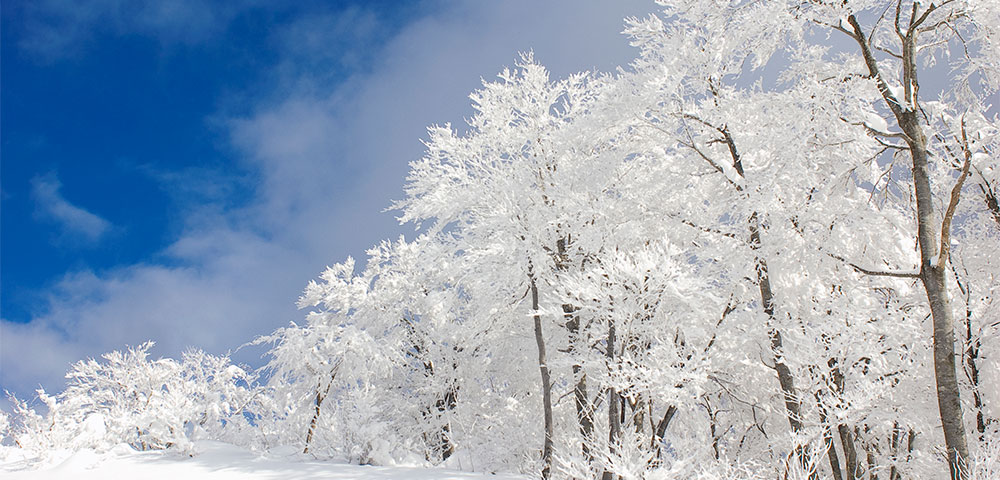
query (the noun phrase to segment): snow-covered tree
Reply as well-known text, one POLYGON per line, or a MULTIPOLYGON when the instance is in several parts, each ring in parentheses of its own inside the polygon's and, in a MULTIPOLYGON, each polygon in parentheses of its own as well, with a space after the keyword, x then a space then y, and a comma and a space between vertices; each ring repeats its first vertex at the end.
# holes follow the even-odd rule
POLYGON ((146 342, 136 347, 104 354, 101 361, 91 359, 77 362, 67 374, 68 387, 54 396, 39 389, 38 396, 46 410, 39 414, 25 401, 14 399, 14 422, 10 424, 11 436, 17 445, 37 455, 59 448, 106 450, 123 443, 139 450, 174 448, 189 450, 193 439, 212 438, 250 446, 256 434, 250 421, 256 413, 258 391, 255 387, 255 375, 243 368, 230 363, 228 358, 214 356, 195 350, 185 352, 180 362, 167 358, 149 360, 149 350, 154 343, 146 342))

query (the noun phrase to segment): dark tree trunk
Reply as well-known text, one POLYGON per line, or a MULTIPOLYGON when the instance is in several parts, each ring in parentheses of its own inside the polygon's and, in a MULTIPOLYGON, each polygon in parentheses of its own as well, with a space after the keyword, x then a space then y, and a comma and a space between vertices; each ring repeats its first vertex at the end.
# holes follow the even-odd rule
MULTIPOLYGON (((758 255, 757 262, 757 271, 758 283, 762 306, 771 326, 769 330, 772 358, 784 399, 786 414, 791 430, 796 433, 802 430, 801 406, 791 371, 784 359, 782 334, 775 326, 776 322, 773 299, 773 295, 766 261, 758 255)), ((761 247, 760 222, 758 214, 754 212, 751 216, 749 225, 751 246, 755 251, 761 247)), ((808 469, 809 457, 808 447, 796 447, 797 457, 802 467, 808 469)), ((809 478, 815 478, 815 474, 811 474, 809 478)))
MULTIPOLYGON (((837 432, 839 436, 844 454, 845 464, 845 480, 855 480, 859 476, 857 453, 852 434, 850 428, 844 424, 837 424, 837 432)), ((831 374, 836 393, 842 395, 844 391, 844 385, 845 379, 839 369, 837 359, 831 358, 827 361, 831 369, 831 374)))
MULTIPOLYGON (((750 216, 748 223, 750 238, 750 245, 755 254, 757 279, 762 307, 771 326, 769 333, 773 361, 784 399, 787 419, 793 432, 797 433, 802 429, 801 416, 801 408, 791 372, 784 360, 783 353, 783 342, 780 330, 775 327, 776 321, 773 298, 767 262, 758 252, 762 245, 761 238, 761 226, 758 212, 754 211, 750 216)), ((734 139, 727 128, 723 127, 718 129, 723 136, 723 140, 727 146, 733 163, 733 167, 741 178, 746 178, 741 155, 738 150, 734 139)), ((808 461, 808 456, 805 451, 799 451, 799 457, 804 466, 808 461)), ((737 190, 742 191, 742 187, 736 186, 737 190)))
POLYGON ((657 423, 654 436, 654 441, 662 441, 669 425, 677 411, 676 406, 669 406, 661 420, 657 423))
MULTIPOLYGON (((825 408, 820 403, 819 408, 820 421, 823 426, 823 438, 826 451, 831 469, 833 480, 842 480, 844 479, 831 430, 832 430, 829 420, 828 414, 825 408)), ((817 392, 816 397, 818 403, 821 402, 820 394, 817 392)))
POLYGON ((713 408, 707 395, 704 399, 704 406, 708 415, 710 431, 710 435, 712 442, 713 455, 716 460, 720 459, 719 441, 722 435, 717 434, 717 410, 713 408))
POLYGON ((987 420, 984 413, 985 407, 982 396, 979 365, 981 342, 980 335, 973 335, 972 321, 973 315, 970 304, 971 300, 971 285, 964 284, 955 270, 958 286, 964 297, 966 306, 964 323, 965 329, 964 347, 963 352, 966 375, 970 382, 973 399, 973 407, 976 413, 976 428, 980 442, 984 442, 987 424, 991 423, 993 419, 987 420))
POLYGON ((656 455, 650 459, 650 466, 656 466, 661 465, 663 453, 663 441, 668 427, 678 410, 675 406, 669 406, 665 412, 663 417, 657 422, 653 429, 653 434, 651 438, 651 446, 655 448, 656 455))
MULTIPOLYGON (((870 75, 874 79, 887 107, 891 110, 904 134, 911 157, 914 190, 916 199, 917 237, 921 258, 919 277, 926 293, 932 316, 933 334, 934 366, 939 414, 945 439, 951 479, 968 478, 964 468, 968 450, 964 428, 955 361, 953 315, 947 290, 945 275, 949 245, 945 242, 938 246, 938 233, 944 239, 950 237, 950 217, 959 197, 962 176, 952 195, 952 200, 939 233, 928 172, 927 140, 917 114, 916 39, 920 24, 927 16, 928 10, 919 15, 915 4, 905 36, 902 40, 903 82, 906 92, 906 99, 895 98, 881 74, 876 60, 860 25, 853 14, 847 18, 854 32, 852 36, 859 45, 870 75)), ((927 9, 936 8, 932 3, 927 9)))
POLYGON ((315 410, 308 429, 305 440, 305 445, 303 450, 303 454, 307 454, 317 425, 321 410, 321 406, 324 399, 323 395, 318 388, 315 399, 315 410))
MULTIPOLYGON (((783 342, 781 332, 777 329, 772 289, 766 260, 759 253, 761 246, 761 225, 758 212, 754 211, 749 218, 748 225, 750 237, 750 245, 755 254, 757 279, 762 307, 768 318, 772 358, 782 392, 788 421, 792 431, 797 434, 802 428, 800 403, 792 374, 784 360, 783 351, 783 342)), ((741 178, 746 178, 741 155, 727 127, 716 128, 723 136, 722 140, 727 146, 733 163, 733 167, 741 178)), ((802 467, 808 467, 809 457, 808 448, 797 448, 796 452, 802 467)), ((743 192, 743 188, 737 184, 736 189, 743 192)), ((811 477, 816 478, 814 473, 811 477)))
MULTIPOLYGON (((590 447, 594 432, 593 409, 588 393, 587 378, 580 363, 574 363, 572 369, 575 382, 573 391, 579 429, 583 439, 582 446, 584 457, 588 463, 593 463, 593 454, 590 447)), ((574 316, 566 323, 570 336, 570 347, 572 353, 578 351, 579 341, 579 316, 574 316)), ((567 307, 572 307, 568 305, 563 305, 565 313, 567 307)))
POLYGON ((858 459, 853 436, 849 428, 843 424, 839 424, 837 428, 841 441, 844 452, 846 467, 845 474, 846 472, 845 480, 856 480, 860 473, 858 459))
MULTIPOLYGON (((609 423, 608 438, 609 453, 613 456, 616 451, 616 445, 620 436, 621 430, 621 399, 619 393, 615 388, 611 387, 608 391, 608 419, 609 423)), ((614 368, 616 334, 614 321, 609 318, 608 325, 608 333, 606 353, 609 368, 614 368)), ((616 477, 611 471, 605 471, 602 476, 602 480, 612 480, 616 477)))
POLYGON ((984 195, 984 200, 989 211, 998 225, 1000 227, 1000 201, 997 194, 987 182, 983 178, 983 183, 980 184, 980 189, 984 195))
MULTIPOLYGON (((454 453, 454 446, 451 440, 451 436, 450 423, 446 422, 442 425, 439 435, 439 446, 441 453, 441 460, 445 461, 454 453)), ((435 403, 440 416, 447 412, 454 410, 457 404, 457 388, 453 385, 449 385, 447 388, 443 398, 440 399, 435 403)))
POLYGON ((927 169, 927 153, 923 136, 914 111, 902 114, 910 128, 902 127, 912 138, 910 149, 912 155, 914 184, 917 198, 918 237, 921 253, 921 264, 920 277, 930 305, 933 323, 934 365, 939 411, 944 432, 952 478, 965 478, 964 465, 969 453, 963 423, 955 357, 954 319, 946 284, 944 258, 938 259, 937 231, 935 233, 934 209, 927 169))
POLYGON ((542 385, 542 393, 544 424, 544 440, 542 454, 542 478, 547 480, 550 476, 553 452, 553 419, 551 393, 551 380, 546 357, 545 345, 540 316, 538 312, 539 307, 538 290, 534 276, 529 272, 530 287, 534 324, 534 331, 538 354, 538 361, 542 385))
MULTIPOLYGON (((574 382, 574 400, 579 428, 582 438, 582 450, 584 457, 588 464, 592 464, 594 459, 590 444, 593 439, 594 426, 593 411, 587 388, 587 379, 582 367, 578 362, 574 362, 572 366, 574 382)), ((569 352, 575 359, 581 350, 579 337, 580 319, 576 307, 571 304, 563 304, 562 308, 566 327, 569 335, 569 352)), ((568 244, 568 236, 557 240, 557 255, 555 264, 557 271, 564 273, 569 270, 568 244)))
POLYGON ((331 388, 336 377, 339 361, 332 371, 329 382, 324 389, 321 384, 317 385, 317 389, 314 404, 314 414, 311 420, 310 425, 307 431, 303 453, 305 454, 309 453, 309 449, 316 429, 321 412, 321 407, 331 388))

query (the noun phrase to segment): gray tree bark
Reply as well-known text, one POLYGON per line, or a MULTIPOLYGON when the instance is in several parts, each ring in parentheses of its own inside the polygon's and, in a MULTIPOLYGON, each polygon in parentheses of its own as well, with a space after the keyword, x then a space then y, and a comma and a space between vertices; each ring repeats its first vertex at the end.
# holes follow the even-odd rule
MULTIPOLYGON (((845 460, 845 480, 855 480, 860 474, 857 453, 853 436, 849 427, 846 424, 840 423, 837 426, 837 431, 840 438, 845 460)), ((829 359, 828 364, 831 368, 831 373, 834 385, 838 394, 843 394, 845 379, 839 368, 835 359, 829 359)))
MULTIPOLYGON (((758 212, 754 211, 748 221, 751 248, 755 255, 757 279, 762 307, 768 318, 772 358, 784 400, 788 422, 793 432, 798 433, 802 428, 800 403, 792 374, 783 358, 783 342, 780 330, 773 326, 776 322, 771 284, 766 259, 757 253, 761 246, 761 226, 758 212)), ((700 122, 714 129, 721 134, 730 154, 733 167, 741 178, 746 178, 741 156, 727 126, 720 127, 714 126, 700 119, 694 118, 700 122)), ((725 170, 718 164, 692 145, 696 152, 721 174, 725 170)), ((796 453, 802 465, 807 466, 809 457, 808 450, 800 448, 796 453)), ((738 191, 743 192, 743 187, 730 181, 738 191)))
POLYGON ((546 480, 550 478, 553 452, 553 421, 550 373, 547 364, 545 345, 540 316, 538 312, 539 306, 538 291, 535 279, 529 270, 530 287, 534 324, 534 331, 538 354, 538 361, 542 384, 542 393, 544 424, 544 440, 542 454, 542 478, 546 480))
POLYGON ((988 423, 984 413, 985 407, 981 391, 980 369, 978 361, 980 357, 981 341, 980 335, 974 335, 972 331, 972 320, 973 314, 969 303, 971 299, 970 285, 964 285, 959 278, 957 283, 960 290, 965 297, 966 311, 964 322, 965 328, 964 349, 965 369, 966 375, 970 382, 973 396, 973 408, 976 413, 976 430, 979 435, 980 442, 984 442, 986 429, 988 423))
POLYGON ((823 427, 823 438, 826 451, 831 469, 833 480, 843 480, 843 476, 835 443, 832 434, 832 430, 827 411, 821 404, 820 394, 818 392, 816 395, 817 402, 820 403, 819 408, 820 421, 823 427))
MULTIPOLYGON (((917 109, 916 36, 921 24, 936 7, 932 4, 922 14, 918 14, 918 7, 915 3, 906 33, 901 35, 903 63, 903 81, 906 99, 894 98, 881 73, 862 29, 854 15, 847 17, 853 31, 847 32, 858 43, 871 77, 875 80, 885 102, 896 118, 911 156, 918 228, 917 237, 921 259, 919 277, 924 288, 932 315, 934 364, 937 397, 940 417, 944 434, 951 477, 955 479, 966 479, 965 463, 968 456, 968 447, 963 423, 955 357, 954 319, 945 277, 949 245, 947 240, 938 245, 938 232, 928 171, 928 159, 927 140, 919 120, 917 109)), ((953 205, 957 204, 960 188, 968 170, 968 161, 966 169, 952 194, 952 201, 940 230, 943 241, 950 237, 950 214, 954 214, 953 205)))
MULTIPOLYGON (((608 436, 608 440, 609 452, 614 455, 616 447, 621 431, 621 399, 618 391, 614 387, 608 388, 608 419, 609 423, 608 436)), ((614 321, 609 318, 608 325, 608 335, 606 347, 606 355, 609 368, 613 368, 615 356, 615 351, 616 333, 614 321)), ((602 476, 602 480, 614 480, 615 476, 611 471, 605 471, 602 476)))
MULTIPOLYGON (((588 464, 592 464, 594 459, 590 444, 593 438, 594 427, 593 414, 593 408, 588 393, 586 375, 578 362, 574 362, 572 369, 575 382, 574 389, 574 400, 579 428, 582 438, 582 450, 584 457, 588 464)), ((580 327, 580 318, 576 311, 576 307, 571 304, 563 304, 562 308, 569 336, 571 354, 579 353, 580 347, 579 331, 580 327)), ((569 268, 569 261, 567 249, 568 236, 557 240, 557 255, 555 264, 558 271, 565 273, 569 268)))
MULTIPOLYGON (((802 428, 801 406, 793 376, 783 357, 783 341, 781 333, 775 326, 776 321, 772 290, 768 268, 766 260, 756 253, 762 246, 761 237, 761 227, 758 212, 754 211, 749 218, 750 245, 756 256, 756 270, 761 303, 770 325, 769 334, 771 346, 772 358, 784 399, 786 414, 792 432, 798 433, 802 428)), ((741 156, 728 129, 724 127, 719 129, 728 148, 732 159, 734 168, 741 178, 745 178, 745 173, 742 163, 741 156)), ((796 453, 803 467, 807 467, 809 454, 807 449, 799 448, 796 453)))
POLYGON ((327 397, 336 377, 340 362, 338 361, 331 371, 329 382, 324 389, 321 384, 317 386, 316 395, 314 401, 314 412, 306 436, 303 454, 309 453, 309 449, 316 429, 321 412, 321 406, 327 397))

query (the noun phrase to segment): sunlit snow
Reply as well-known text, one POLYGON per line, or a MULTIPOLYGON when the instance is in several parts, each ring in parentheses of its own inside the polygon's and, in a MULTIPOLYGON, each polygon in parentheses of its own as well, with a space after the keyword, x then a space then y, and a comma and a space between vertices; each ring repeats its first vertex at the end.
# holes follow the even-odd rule
POLYGON ((528 477, 513 475, 475 473, 441 469, 399 466, 395 467, 355 465, 317 460, 310 456, 290 451, 275 451, 262 455, 225 443, 210 441, 200 441, 195 443, 193 456, 171 451, 156 451, 138 452, 123 444, 106 453, 100 453, 90 450, 53 452, 47 460, 22 458, 20 450, 8 448, 0 452, 0 478, 15 480, 44 479, 103 480, 129 478, 148 480, 189 480, 210 479, 214 480, 329 479, 378 480, 396 479, 407 480, 472 480, 476 479, 507 480, 524 479, 528 477))

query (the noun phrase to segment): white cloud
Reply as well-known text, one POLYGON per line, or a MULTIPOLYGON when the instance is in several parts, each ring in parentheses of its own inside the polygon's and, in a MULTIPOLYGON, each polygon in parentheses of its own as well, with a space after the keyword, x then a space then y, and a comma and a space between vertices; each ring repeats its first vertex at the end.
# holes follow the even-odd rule
POLYGON ((278 45, 284 56, 283 65, 293 72, 299 72, 310 68, 315 74, 327 69, 334 73, 344 67, 358 67, 375 51, 364 47, 377 41, 376 37, 384 32, 387 27, 374 11, 357 6, 351 6, 341 11, 330 11, 320 12, 299 18, 272 33, 272 40, 278 45))
POLYGON ((58 224, 63 233, 63 238, 73 241, 81 240, 91 244, 95 243, 107 234, 112 228, 111 223, 97 215, 70 203, 60 194, 61 184, 54 175, 42 176, 32 179, 32 197, 35 202, 37 215, 58 224))
MULTIPOLYGON (((307 282, 328 265, 351 255, 360 258, 367 247, 413 227, 400 228, 384 208, 401 195, 408 162, 420 158, 427 125, 448 122, 459 124, 472 113, 467 95, 528 49, 558 77, 579 70, 608 70, 627 63, 635 54, 621 34, 624 16, 649 13, 656 6, 643 0, 623 2, 529 1, 441 3, 430 14, 407 25, 370 55, 372 63, 337 85, 320 88, 330 76, 323 63, 288 69, 296 74, 251 115, 227 121, 231 142, 241 154, 243 165, 258 175, 254 201, 239 210, 219 209, 214 197, 186 210, 186 230, 158 259, 108 272, 70 274, 50 292, 48 312, 37 316, 28 327, 2 322, 0 386, 24 391, 38 381, 58 382, 69 358, 91 356, 149 339, 157 341, 156 355, 176 355, 188 345, 219 353, 302 317, 293 305, 307 282), (69 352, 43 360, 25 350, 34 342, 51 352, 69 352)), ((287 31, 274 33, 291 44, 320 45, 326 40, 311 40, 321 25, 338 25, 332 16, 312 21, 288 23, 287 31)), ((367 29, 379 21, 357 10, 352 15, 367 29)), ((298 53, 290 53, 276 68, 288 68, 287 62, 312 62, 298 53)), ((240 360, 253 361, 260 351, 241 352, 240 360)), ((164 175, 174 185, 179 177, 164 175)))

